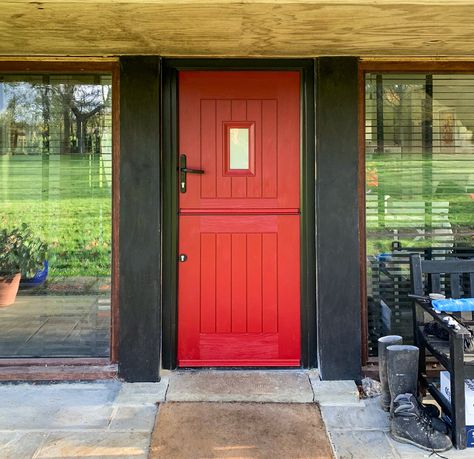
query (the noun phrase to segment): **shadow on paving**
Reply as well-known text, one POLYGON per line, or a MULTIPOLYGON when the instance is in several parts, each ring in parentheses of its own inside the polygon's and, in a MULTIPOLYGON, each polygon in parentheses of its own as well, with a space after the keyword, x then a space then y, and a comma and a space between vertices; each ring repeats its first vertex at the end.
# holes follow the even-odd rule
POLYGON ((314 404, 244 403, 211 403, 199 402, 176 403, 171 402, 160 405, 151 442, 150 458, 293 458, 333 458, 332 451, 318 407, 314 404))

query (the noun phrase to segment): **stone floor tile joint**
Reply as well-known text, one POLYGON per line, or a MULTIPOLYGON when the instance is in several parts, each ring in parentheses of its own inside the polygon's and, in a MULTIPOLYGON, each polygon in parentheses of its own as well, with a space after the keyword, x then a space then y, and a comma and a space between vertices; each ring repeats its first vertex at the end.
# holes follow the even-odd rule
POLYGON ((40 444, 38 446, 32 457, 32 459, 37 459, 44 445, 46 445, 47 441, 50 437, 50 432, 46 432, 46 433, 40 444))
POLYGON ((108 418, 107 423, 107 430, 110 430, 110 427, 113 420, 116 416, 118 412, 119 408, 118 406, 113 406, 112 410, 108 418))
MULTIPOLYGON (((163 398, 163 402, 166 402, 167 400, 168 393, 170 385, 170 378, 166 378, 166 386, 165 393, 163 398)), ((163 381, 163 378, 162 379, 163 381)))

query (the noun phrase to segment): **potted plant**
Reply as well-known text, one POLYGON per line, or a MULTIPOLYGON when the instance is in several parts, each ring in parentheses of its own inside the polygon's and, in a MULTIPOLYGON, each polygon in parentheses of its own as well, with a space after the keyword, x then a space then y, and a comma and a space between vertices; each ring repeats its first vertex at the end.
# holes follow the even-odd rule
POLYGON ((22 224, 21 226, 10 229, 4 229, 0 230, 0 306, 6 306, 12 304, 15 300, 18 289, 21 276, 27 276, 35 273, 41 268, 46 257, 47 246, 45 242, 34 236, 31 230, 27 224, 22 224))

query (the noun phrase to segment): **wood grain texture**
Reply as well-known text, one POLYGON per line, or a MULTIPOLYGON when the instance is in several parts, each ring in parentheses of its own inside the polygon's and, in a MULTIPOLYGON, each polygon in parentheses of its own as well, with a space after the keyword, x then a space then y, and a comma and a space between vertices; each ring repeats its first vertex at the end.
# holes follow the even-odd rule
POLYGON ((119 209, 120 213, 119 234, 119 305, 120 321, 119 350, 119 375, 129 382, 154 382, 159 380, 161 329, 161 265, 160 261, 161 251, 160 237, 161 225, 160 141, 159 132, 160 121, 159 100, 160 59, 153 57, 126 57, 120 61, 120 196, 119 209))
POLYGON ((9 366, 4 366, 0 368, 0 381, 93 381, 107 379, 115 379, 117 376, 117 365, 93 365, 89 364, 83 365, 58 365, 50 366, 46 363, 44 366, 38 365, 27 366, 23 365, 9 366))
POLYGON ((165 56, 232 56, 236 57, 346 55, 377 56, 469 56, 474 46, 474 4, 469 0, 448 1, 408 0, 368 0, 347 2, 340 0, 283 0, 279 1, 189 0, 94 0, 81 1, 49 0, 39 2, 21 0, 2 1, 2 14, 0 18, 0 55, 77 55, 159 54, 165 56))

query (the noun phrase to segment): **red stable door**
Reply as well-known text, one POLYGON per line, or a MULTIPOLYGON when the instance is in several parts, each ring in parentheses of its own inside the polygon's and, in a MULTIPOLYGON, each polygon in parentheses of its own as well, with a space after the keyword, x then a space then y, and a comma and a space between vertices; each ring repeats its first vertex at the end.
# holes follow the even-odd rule
POLYGON ((179 271, 178 314, 178 365, 182 367, 217 366, 300 366, 300 74, 292 71, 184 71, 179 73, 179 271))

